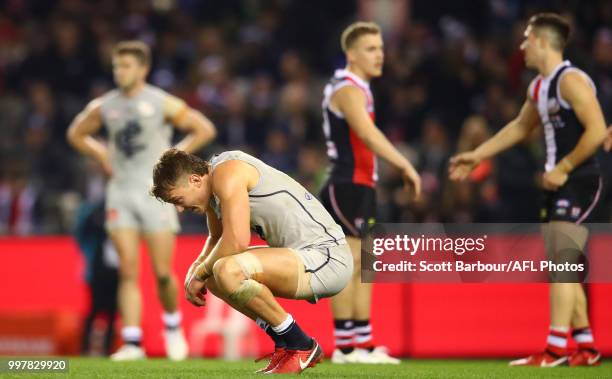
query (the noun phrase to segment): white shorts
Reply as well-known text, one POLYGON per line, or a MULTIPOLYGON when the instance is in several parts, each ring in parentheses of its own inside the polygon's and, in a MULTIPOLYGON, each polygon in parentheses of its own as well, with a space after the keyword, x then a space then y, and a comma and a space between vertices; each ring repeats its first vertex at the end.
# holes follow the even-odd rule
POLYGON ((120 186, 111 184, 107 187, 106 202, 106 215, 105 226, 107 230, 122 228, 136 229, 144 233, 163 231, 179 232, 180 226, 175 208, 170 204, 162 202, 150 196, 147 189, 143 187, 137 188, 124 188, 120 186))
POLYGON ((335 295, 345 288, 353 274, 353 257, 349 247, 347 244, 330 247, 316 247, 304 249, 293 249, 296 253, 303 261, 306 272, 311 274, 310 284, 314 295, 314 299, 308 301, 315 303, 321 298, 330 297, 335 295))

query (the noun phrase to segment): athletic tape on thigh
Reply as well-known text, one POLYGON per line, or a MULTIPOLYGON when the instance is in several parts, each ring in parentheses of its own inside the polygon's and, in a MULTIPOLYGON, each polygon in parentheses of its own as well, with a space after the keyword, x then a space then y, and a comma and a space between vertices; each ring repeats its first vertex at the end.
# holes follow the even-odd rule
POLYGON ((257 257, 253 253, 246 252, 234 256, 235 261, 238 263, 247 279, 249 279, 255 274, 263 272, 263 268, 261 263, 257 257))
POLYGON ((251 279, 247 279, 242 281, 239 287, 233 293, 229 295, 229 299, 236 303, 237 305, 241 306, 245 305, 254 297, 258 295, 262 288, 262 285, 256 281, 251 279))
POLYGON ((294 298, 297 299, 311 299, 315 296, 311 286, 311 281, 312 273, 306 272, 304 264, 302 259, 295 249, 289 249, 294 252, 297 263, 298 268, 297 279, 297 285, 296 292, 294 298))

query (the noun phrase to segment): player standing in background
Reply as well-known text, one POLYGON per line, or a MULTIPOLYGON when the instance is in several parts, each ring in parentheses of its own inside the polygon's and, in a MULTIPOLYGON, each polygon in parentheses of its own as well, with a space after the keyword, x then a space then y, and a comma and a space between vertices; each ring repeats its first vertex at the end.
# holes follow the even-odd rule
MULTIPOLYGON (((545 191, 545 202, 541 211, 542 229, 548 259, 556 263, 577 263, 583 254, 589 231, 582 223, 587 222, 600 197, 602 183, 598 164, 593 156, 606 137, 605 121, 597 98, 595 86, 587 74, 563 60, 563 51, 570 33, 569 23, 556 14, 542 13, 532 17, 529 21, 521 48, 524 52, 526 65, 537 70, 539 74, 529 86, 526 100, 518 116, 490 139, 473 151, 460 154, 452 158, 449 172, 452 180, 463 180, 484 159, 489 158, 527 138, 538 125, 543 125, 546 148, 545 172, 541 180, 545 191)), ((551 367, 567 363, 571 366, 591 366, 599 364, 601 355, 595 348, 593 337, 589 324, 585 293, 580 282, 562 283, 570 280, 553 280, 550 286, 550 311, 551 323, 545 351, 520 360, 512 361, 510 365, 529 365, 543 367, 551 367), (574 354, 568 355, 567 342, 570 327, 578 348, 574 354)))
POLYGON ((323 204, 343 229, 354 258, 354 274, 346 289, 331 299, 334 320, 336 348, 332 357, 333 363, 399 363, 398 359, 390 357, 382 347, 375 347, 372 342, 372 328, 370 324, 372 283, 361 283, 361 237, 375 222, 376 209, 375 186, 377 179, 377 167, 376 156, 381 157, 399 170, 407 187, 411 188, 415 197, 420 195, 420 177, 408 160, 393 146, 375 125, 374 102, 369 83, 371 79, 381 76, 384 58, 382 37, 379 26, 370 22, 356 22, 346 28, 341 37, 341 45, 346 57, 347 67, 336 72, 324 91, 323 110, 323 127, 327 145, 327 153, 331 163, 330 175, 320 194, 323 204))
POLYGON ((139 41, 124 41, 117 44, 113 53, 113 73, 117 89, 91 101, 72 123, 67 134, 68 140, 77 150, 96 159, 110 177, 106 195, 106 227, 120 256, 119 306, 123 327, 121 333, 125 344, 110 358, 116 360, 128 360, 145 358, 141 345, 142 331, 140 326, 142 302, 138 282, 140 260, 139 255, 141 234, 146 241, 157 280, 158 295, 164 310, 163 319, 165 326, 166 350, 168 357, 175 360, 184 359, 188 353, 188 348, 181 326, 181 316, 177 306, 177 283, 171 266, 176 234, 179 228, 177 215, 173 208, 150 197, 149 190, 152 183, 152 169, 159 156, 170 147, 172 135, 170 123, 188 135, 176 146, 182 150, 192 153, 215 137, 216 131, 212 123, 198 111, 187 106, 182 100, 146 83, 146 78, 151 64, 150 51, 147 45, 139 41), (107 129, 109 140, 109 148, 92 137, 104 125, 107 129))

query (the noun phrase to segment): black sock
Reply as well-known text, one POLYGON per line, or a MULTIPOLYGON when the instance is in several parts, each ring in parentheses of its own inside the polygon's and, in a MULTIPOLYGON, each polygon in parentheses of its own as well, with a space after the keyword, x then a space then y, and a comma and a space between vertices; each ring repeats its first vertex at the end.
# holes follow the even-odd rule
POLYGON ((306 350, 311 349, 313 345, 313 339, 306 335, 294 320, 289 327, 279 333, 286 343, 287 349, 292 350, 306 350))
POLYGON ((141 345, 141 341, 139 340, 127 340, 123 342, 127 345, 132 345, 138 347, 142 346, 141 345))
POLYGON ((283 337, 279 335, 273 330, 271 326, 267 325, 269 326, 264 330, 271 338, 274 342, 275 346, 275 348, 285 348, 288 346, 287 345, 283 337))
POLYGON ((257 325, 273 340, 275 347, 276 348, 286 348, 286 343, 283 337, 277 334, 269 324, 261 319, 258 318, 256 321, 257 325))

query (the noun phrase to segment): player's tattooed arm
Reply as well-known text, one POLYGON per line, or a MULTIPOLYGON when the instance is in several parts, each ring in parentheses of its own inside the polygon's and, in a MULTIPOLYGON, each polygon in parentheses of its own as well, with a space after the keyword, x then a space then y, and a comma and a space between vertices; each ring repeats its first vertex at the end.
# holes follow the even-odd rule
POLYGON ((112 171, 108 149, 104 145, 92 136, 97 133, 103 125, 101 113, 101 99, 95 99, 88 104, 85 109, 80 112, 71 123, 67 131, 67 140, 73 147, 83 154, 91 156, 99 162, 106 174, 111 175, 112 171))
POLYGON ((217 133, 216 129, 213 123, 205 116, 201 112, 190 107, 182 100, 172 95, 167 95, 164 105, 164 112, 167 119, 179 130, 188 134, 175 147, 189 153, 193 153, 206 144, 210 143, 215 137, 217 133))

